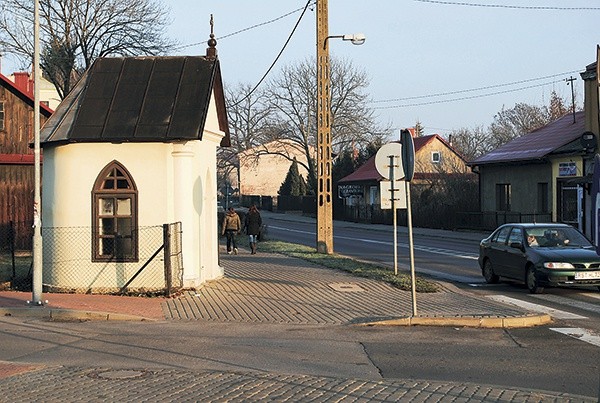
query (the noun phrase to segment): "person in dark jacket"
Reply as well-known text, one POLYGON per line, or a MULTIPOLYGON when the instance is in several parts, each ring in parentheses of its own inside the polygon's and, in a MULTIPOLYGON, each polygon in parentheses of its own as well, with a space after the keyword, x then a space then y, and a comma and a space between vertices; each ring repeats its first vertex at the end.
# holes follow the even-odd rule
POLYGON ((233 207, 230 207, 224 217, 222 225, 222 235, 226 235, 227 241, 227 253, 231 254, 233 245, 233 253, 237 255, 238 251, 236 243, 235 235, 241 231, 241 224, 239 216, 235 211, 233 207))
POLYGON ((245 225, 246 233, 249 238, 249 242, 251 249, 251 254, 256 254, 258 237, 261 230, 262 224, 262 219, 260 214, 256 206, 252 205, 249 209, 246 215, 245 220, 245 225))

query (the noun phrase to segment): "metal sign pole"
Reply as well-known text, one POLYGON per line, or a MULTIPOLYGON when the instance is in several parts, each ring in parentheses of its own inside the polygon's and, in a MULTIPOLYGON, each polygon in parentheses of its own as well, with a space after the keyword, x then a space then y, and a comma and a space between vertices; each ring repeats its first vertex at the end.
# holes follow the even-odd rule
POLYGON ((389 155, 390 163, 390 176, 391 186, 390 190, 391 196, 391 208, 393 216, 393 242, 394 266, 394 273, 397 277, 398 271, 397 243, 397 220, 395 200, 395 188, 394 184, 395 180, 394 173, 394 155, 389 155))
POLYGON ((410 181, 405 181, 406 192, 407 206, 407 220, 409 239, 409 248, 410 264, 411 278, 412 300, 412 316, 417 316, 416 291, 416 279, 414 263, 413 233, 412 228, 412 216, 411 212, 410 189, 410 181))

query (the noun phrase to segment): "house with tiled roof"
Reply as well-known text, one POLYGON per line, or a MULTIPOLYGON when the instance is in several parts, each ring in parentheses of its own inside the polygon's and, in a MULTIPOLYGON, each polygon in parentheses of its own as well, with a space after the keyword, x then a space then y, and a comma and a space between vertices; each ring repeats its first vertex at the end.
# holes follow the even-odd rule
POLYGON ((484 227, 490 228, 508 221, 542 221, 563 222, 573 225, 591 237, 591 209, 590 186, 593 169, 593 158, 597 150, 597 142, 599 126, 597 63, 591 63, 581 75, 584 81, 584 110, 568 114, 544 126, 511 141, 469 163, 473 170, 479 175, 481 218, 484 222, 478 223, 484 227))
POLYGON ((40 141, 44 152, 42 209, 43 261, 43 283, 47 288, 83 292, 119 291, 126 287, 137 290, 161 290, 170 280, 182 287, 194 287, 223 275, 218 259, 216 152, 218 146, 229 146, 229 133, 219 61, 216 55, 215 40, 211 39, 205 56, 99 58, 90 67, 42 128, 40 141), (165 261, 176 265, 168 275, 165 261))
MULTIPOLYGON (((11 241, 8 235, 11 225, 16 236, 14 247, 21 249, 30 249, 32 240, 31 225, 33 220, 34 170, 34 155, 33 150, 30 146, 34 138, 34 104, 33 91, 14 82, 0 73, 0 235, 2 239, 0 247, 9 247, 4 243, 11 241)), ((41 123, 45 122, 54 112, 48 106, 41 102, 39 107, 41 123)))
MULTIPOLYGON (((437 134, 413 137, 415 153, 415 160, 414 177, 411 183, 415 186, 427 185, 434 179, 456 175, 463 176, 471 176, 465 160, 452 146, 448 141, 437 134)), ((355 171, 339 180, 337 185, 338 195, 343 201, 343 206, 355 206, 355 210, 359 216, 354 218, 369 221, 372 211, 380 209, 381 202, 380 197, 380 184, 384 179, 379 173, 375 165, 375 156, 373 156, 355 171)))
POLYGON ((504 221, 556 221, 579 225, 581 208, 580 203, 585 177, 584 160, 589 151, 582 145, 581 138, 584 131, 584 111, 566 115, 549 124, 517 138, 469 163, 473 170, 479 174, 481 212, 503 217, 489 226, 494 226, 504 221))

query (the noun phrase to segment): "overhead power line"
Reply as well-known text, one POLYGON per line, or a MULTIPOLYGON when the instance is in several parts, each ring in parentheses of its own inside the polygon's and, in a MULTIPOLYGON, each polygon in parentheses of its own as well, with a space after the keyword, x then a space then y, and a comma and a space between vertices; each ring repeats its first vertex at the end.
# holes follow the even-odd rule
POLYGON ((444 1, 438 0, 412 0, 418 2, 435 4, 444 5, 467 6, 472 7, 495 8, 515 9, 536 10, 547 10, 572 11, 591 10, 600 11, 600 7, 568 7, 546 6, 526 6, 512 5, 490 4, 473 3, 465 2, 444 1))
POLYGON ((387 106, 374 107, 373 109, 383 110, 386 109, 396 109, 408 107, 422 106, 454 102, 458 101, 474 99, 493 96, 535 88, 553 84, 554 84, 558 81, 552 81, 528 86, 489 93, 462 97, 425 102, 408 104, 387 106))
MULTIPOLYGON (((306 6, 294 10, 280 16, 264 22, 253 25, 225 35, 215 39, 220 40, 225 39, 248 31, 254 29, 273 23, 291 15, 306 9, 306 6)), ((201 45, 206 43, 208 41, 204 41, 200 42, 179 46, 172 49, 174 50, 180 50, 189 47, 201 45)))
POLYGON ((432 98, 444 96, 453 95, 464 93, 482 91, 495 88, 510 86, 536 81, 543 80, 560 76, 564 76, 570 74, 574 74, 579 71, 570 71, 568 72, 560 73, 536 78, 521 80, 508 83, 499 84, 469 89, 452 91, 441 93, 425 95, 398 98, 383 100, 376 100, 371 102, 374 103, 398 102, 419 99, 428 98, 432 98))
POLYGON ((252 95, 260 85, 264 81, 279 59, 283 53, 305 14, 305 13, 309 6, 314 0, 308 0, 301 14, 280 51, 270 66, 255 86, 242 98, 233 104, 234 107, 239 104, 252 95))

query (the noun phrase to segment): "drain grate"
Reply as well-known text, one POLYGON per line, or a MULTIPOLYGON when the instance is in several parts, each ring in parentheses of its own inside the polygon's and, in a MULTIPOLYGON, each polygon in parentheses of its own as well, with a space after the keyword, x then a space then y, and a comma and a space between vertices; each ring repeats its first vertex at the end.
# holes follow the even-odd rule
POLYGON ((365 290, 355 283, 332 283, 328 285, 333 289, 333 290, 341 292, 364 292, 365 290))

